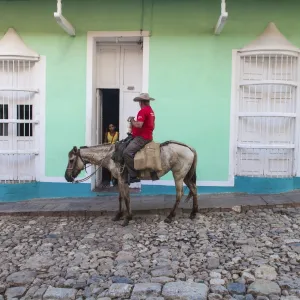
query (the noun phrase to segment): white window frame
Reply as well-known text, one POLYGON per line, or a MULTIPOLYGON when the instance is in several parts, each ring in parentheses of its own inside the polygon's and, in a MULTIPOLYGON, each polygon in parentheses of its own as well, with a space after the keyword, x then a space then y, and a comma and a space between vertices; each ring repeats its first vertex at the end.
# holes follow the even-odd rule
MULTIPOLYGON (((34 61, 34 81, 32 83, 36 89, 36 93, 35 100, 39 102, 39 111, 36 110, 35 102, 31 102, 27 104, 33 105, 33 109, 35 110, 34 119, 32 123, 34 127, 34 135, 33 137, 34 141, 35 149, 30 149, 30 153, 35 154, 35 160, 34 158, 35 167, 34 172, 35 182, 42 181, 45 176, 45 116, 46 118, 45 109, 46 105, 45 104, 46 96, 45 98, 46 76, 46 56, 40 56, 38 61, 34 61)), ((2 151, 0 148, 0 152, 14 152, 16 150, 2 151)), ((23 152, 27 153, 27 150, 23 152)), ((21 180, 22 184, 24 182, 21 180)), ((13 183, 18 183, 17 181, 13 183)), ((22 153, 20 150, 19 153, 22 153)))
MULTIPOLYGON (((239 49, 232 49, 232 75, 231 94, 230 117, 230 141, 229 172, 229 176, 232 177, 237 176, 237 161, 238 157, 237 153, 238 149, 238 126, 239 121, 238 114, 239 92, 240 72, 240 63, 241 57, 239 49)), ((300 177, 300 170, 299 145, 300 137, 299 139, 300 129, 300 57, 299 52, 289 51, 276 51, 276 54, 292 55, 297 57, 298 61, 297 70, 297 77, 296 106, 296 110, 295 133, 295 142, 293 167, 292 176, 287 178, 296 177, 300 177)), ((264 54, 266 51, 249 51, 248 55, 255 55, 264 54)), ((265 176, 265 178, 277 178, 275 177, 271 177, 265 176)), ((251 176, 245 176, 248 177, 253 177, 251 176)), ((245 54, 243 52, 243 57, 245 54)))
MULTIPOLYGON (((32 148, 27 150, 20 150, 16 151, 14 148, 7 150, 0 149, 0 153, 14 153, 18 154, 25 153, 29 153, 34 155, 34 178, 32 182, 42 181, 45 173, 45 107, 46 67, 46 57, 39 54, 27 46, 19 35, 13 28, 9 28, 8 30, 0 40, 1 47, 0 54, 0 61, 18 61, 32 64, 32 69, 30 70, 32 73, 32 81, 29 87, 24 86, 12 87, 6 87, 0 84, 0 87, 5 91, 31 91, 35 93, 34 101, 29 103, 25 100, 12 103, 13 109, 14 111, 17 104, 33 105, 33 118, 32 123, 34 127, 32 148)), ((13 179, 7 179, 8 182, 15 183, 29 182, 27 180, 13 178, 13 179)), ((17 123, 16 116, 11 114, 12 119, 7 122, 11 123, 17 123)))
POLYGON ((37 80, 37 85, 39 89, 39 97, 38 101, 40 101, 39 108, 39 114, 36 114, 36 117, 39 122, 36 132, 36 144, 39 145, 39 153, 36 157, 36 181, 44 181, 46 177, 46 154, 45 156, 46 148, 46 56, 41 55, 37 66, 39 70, 38 71, 39 75, 39 80, 37 80))

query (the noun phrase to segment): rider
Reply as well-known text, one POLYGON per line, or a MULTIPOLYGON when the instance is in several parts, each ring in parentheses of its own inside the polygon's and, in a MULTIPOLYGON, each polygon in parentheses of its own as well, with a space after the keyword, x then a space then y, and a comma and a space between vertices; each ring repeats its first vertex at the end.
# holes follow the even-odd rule
POLYGON ((129 144, 126 148, 124 152, 124 158, 125 162, 129 175, 129 183, 140 182, 140 180, 137 176, 137 172, 134 168, 134 158, 135 154, 147 144, 153 140, 153 131, 155 127, 155 115, 150 105, 150 101, 155 100, 155 99, 150 97, 148 93, 142 93, 132 101, 139 102, 140 108, 141 108, 137 115, 137 119, 135 122, 134 117, 129 117, 128 120, 132 126, 132 135, 134 138, 129 144))

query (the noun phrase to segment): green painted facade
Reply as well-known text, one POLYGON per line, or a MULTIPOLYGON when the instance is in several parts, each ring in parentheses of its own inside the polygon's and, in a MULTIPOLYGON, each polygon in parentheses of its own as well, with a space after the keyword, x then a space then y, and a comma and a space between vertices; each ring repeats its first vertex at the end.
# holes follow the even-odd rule
MULTIPOLYGON (((157 117, 157 124, 154 137, 156 141, 176 139, 196 147, 199 156, 198 169, 198 180, 211 181, 228 181, 230 118, 232 49, 241 48, 259 35, 270 21, 274 22, 279 29, 291 42, 300 47, 300 22, 299 18, 300 0, 227 0, 228 22, 220 36, 213 35, 213 30, 220 13, 220 0, 144 0, 143 30, 151 30, 150 47, 150 59, 149 92, 158 100, 153 104, 157 117)), ((46 57, 46 176, 57 177, 63 176, 67 162, 67 153, 73 145, 84 145, 86 126, 86 67, 87 31, 135 31, 140 29, 142 18, 141 0, 87 0, 82 1, 63 0, 63 13, 76 28, 76 38, 69 37, 56 23, 53 16, 56 6, 56 0, 31 0, 29 1, 0 1, 0 35, 4 34, 9 27, 14 27, 27 44, 40 54, 46 57)), ((172 179, 170 173, 164 179, 172 179)))

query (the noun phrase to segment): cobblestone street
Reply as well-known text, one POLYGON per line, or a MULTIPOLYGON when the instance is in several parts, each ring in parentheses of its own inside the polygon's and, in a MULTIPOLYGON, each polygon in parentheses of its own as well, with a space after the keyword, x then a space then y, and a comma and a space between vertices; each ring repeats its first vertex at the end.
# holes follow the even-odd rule
POLYGON ((173 224, 164 224, 162 215, 136 215, 128 227, 124 228, 118 223, 112 222, 108 216, 96 217, 20 217, 4 216, 0 217, 0 299, 130 299, 208 299, 212 300, 227 299, 250 300, 255 298, 261 300, 271 300, 282 299, 289 300, 300 299, 300 208, 275 208, 251 210, 246 213, 228 212, 212 212, 200 215, 193 222, 184 215, 178 216, 173 224))

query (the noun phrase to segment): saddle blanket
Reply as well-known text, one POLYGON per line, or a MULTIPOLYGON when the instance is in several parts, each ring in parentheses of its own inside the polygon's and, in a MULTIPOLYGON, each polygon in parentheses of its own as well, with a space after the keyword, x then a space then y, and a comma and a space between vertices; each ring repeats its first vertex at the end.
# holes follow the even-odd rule
POLYGON ((135 170, 139 171, 143 170, 156 171, 154 172, 162 171, 161 161, 160 150, 160 143, 156 143, 152 140, 151 142, 145 145, 141 150, 137 152, 134 158, 134 166, 135 170))

